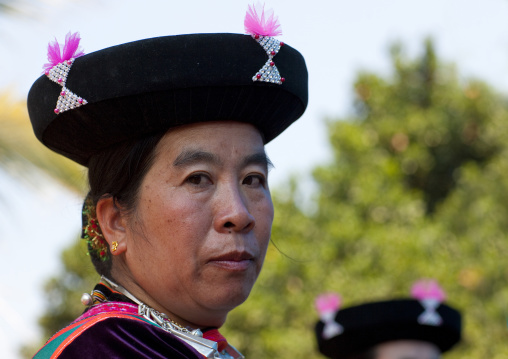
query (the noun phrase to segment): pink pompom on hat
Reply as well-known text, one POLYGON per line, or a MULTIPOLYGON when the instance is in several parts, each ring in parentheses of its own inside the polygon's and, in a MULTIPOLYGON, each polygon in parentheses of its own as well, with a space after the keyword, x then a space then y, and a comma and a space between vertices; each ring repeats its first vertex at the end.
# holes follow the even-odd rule
POLYGON ((315 300, 315 307, 319 314, 330 312, 334 312, 338 311, 342 303, 342 298, 338 294, 334 293, 325 293, 318 296, 315 300))
POLYGON ((413 285, 411 289, 411 296, 416 299, 421 300, 428 299, 432 299, 436 300, 441 303, 447 298, 444 291, 439 285, 437 281, 432 279, 421 279, 423 280, 416 281, 413 285))
POLYGON ((268 9, 265 14, 265 8, 264 3, 262 6, 259 2, 254 5, 249 5, 247 13, 244 20, 244 24, 245 32, 253 36, 259 35, 260 36, 267 36, 272 37, 282 35, 281 27, 277 16, 275 16, 272 9, 268 9))
POLYGON ((43 65, 46 75, 49 74, 46 72, 52 69, 52 68, 65 61, 77 58, 82 56, 85 54, 81 48, 79 47, 81 38, 78 32, 74 33, 69 32, 66 36, 65 41, 62 52, 60 49, 60 45, 56 39, 48 44, 48 54, 47 54, 49 62, 43 65))

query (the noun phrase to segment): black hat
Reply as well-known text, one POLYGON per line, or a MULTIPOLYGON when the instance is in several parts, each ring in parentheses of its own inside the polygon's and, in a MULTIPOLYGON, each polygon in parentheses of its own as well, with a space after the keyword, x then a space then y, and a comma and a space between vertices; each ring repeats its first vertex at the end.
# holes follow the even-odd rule
POLYGON ((49 148, 85 166, 93 154, 125 140, 164 131, 175 126, 199 122, 230 120, 251 123, 260 130, 266 143, 273 139, 303 114, 308 102, 308 76, 304 59, 298 51, 270 36, 221 33, 217 34, 193 34, 152 38, 119 45, 78 57, 72 57, 52 66, 33 85, 28 96, 28 112, 37 138, 49 148))
POLYGON ((450 306, 431 300, 429 304, 426 300, 408 299, 395 299, 385 301, 371 302, 334 311, 329 320, 321 314, 322 318, 317 324, 315 329, 319 351, 327 357, 335 359, 345 359, 366 352, 375 346, 382 343, 397 340, 416 340, 428 342, 437 346, 441 352, 446 352, 461 340, 461 316, 459 312, 450 306))

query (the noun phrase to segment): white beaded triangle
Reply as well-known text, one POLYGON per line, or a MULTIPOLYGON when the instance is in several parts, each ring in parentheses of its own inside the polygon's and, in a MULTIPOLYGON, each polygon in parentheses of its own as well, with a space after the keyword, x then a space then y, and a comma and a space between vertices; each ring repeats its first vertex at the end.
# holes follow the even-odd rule
POLYGON ((280 84, 282 84, 281 77, 279 72, 272 59, 269 59, 265 64, 252 79, 254 81, 259 81, 280 84))
POLYGON ((61 113, 71 109, 73 109, 81 106, 87 104, 87 101, 75 94, 65 87, 64 86, 57 101, 57 105, 55 111, 57 113, 61 113))
POLYGON ((255 40, 261 45, 269 57, 270 56, 275 56, 279 51, 281 47, 281 45, 280 41, 279 41, 273 37, 265 36, 259 36, 259 38, 255 40))
POLYGON ((65 86, 68 74, 74 60, 75 59, 71 59, 58 64, 51 68, 48 73, 47 76, 50 80, 62 86, 65 86))

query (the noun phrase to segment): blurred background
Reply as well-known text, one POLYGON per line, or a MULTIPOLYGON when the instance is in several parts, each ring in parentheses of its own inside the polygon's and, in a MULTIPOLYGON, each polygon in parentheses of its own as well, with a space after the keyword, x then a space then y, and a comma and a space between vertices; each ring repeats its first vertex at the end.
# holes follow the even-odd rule
MULTIPOLYGON (((448 302, 462 311, 465 317, 464 341, 444 358, 507 358, 508 279, 508 231, 508 2, 504 0, 384 0, 330 1, 271 0, 265 4, 278 15, 284 33, 279 39, 303 52, 309 69, 310 101, 306 114, 266 148, 274 165, 270 180, 276 211, 271 246, 260 278, 247 302, 231 313, 223 332, 249 358, 319 358, 312 329, 318 317, 313 308, 314 297, 325 291, 341 292, 345 306, 369 300, 408 296, 411 283, 420 278, 436 278, 448 294, 448 302)), ((81 202, 86 190, 84 169, 54 154, 37 142, 29 124, 25 99, 31 84, 41 75, 49 41, 57 38, 62 44, 68 31, 79 31, 85 53, 122 43, 149 37, 187 33, 212 32, 243 33, 243 18, 249 3, 237 0, 195 1, 122 1, 0 0, 0 358, 30 358, 43 341, 83 311, 80 294, 91 290, 98 279, 91 268, 84 244, 79 239, 81 202)))

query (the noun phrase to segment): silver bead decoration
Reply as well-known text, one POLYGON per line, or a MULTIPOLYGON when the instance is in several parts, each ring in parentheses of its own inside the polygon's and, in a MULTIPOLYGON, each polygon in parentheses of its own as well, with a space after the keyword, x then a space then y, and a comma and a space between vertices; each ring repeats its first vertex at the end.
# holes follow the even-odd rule
POLYGON ((66 83, 69 72, 74 61, 73 57, 72 59, 64 61, 56 65, 47 72, 46 74, 49 79, 54 82, 63 87, 58 99, 54 112, 58 114, 81 106, 87 104, 87 101, 79 96, 70 91, 66 86, 66 83))
POLYGON ((191 334, 196 336, 199 337, 203 337, 203 335, 202 331, 198 328, 199 329, 196 329, 192 331, 191 330, 191 334))
POLYGON ((252 78, 253 81, 258 81, 272 83, 281 85, 284 81, 273 61, 273 57, 278 53, 281 47, 281 42, 273 37, 265 36, 259 36, 257 39, 254 35, 253 37, 264 49, 268 56, 268 60, 265 64, 252 78))
POLYGON ((71 59, 58 64, 51 68, 48 73, 47 76, 50 80, 62 86, 65 86, 68 74, 72 65, 75 59, 71 59))
POLYGON ((276 66, 270 64, 273 62, 270 58, 265 64, 261 70, 251 79, 254 81, 258 81, 274 83, 278 84, 282 84, 282 82, 280 74, 276 66), (258 75, 259 73, 260 77, 258 79, 258 75))
POLYGON ((273 37, 265 36, 260 36, 257 40, 254 36, 254 38, 263 48, 267 54, 267 55, 272 57, 276 55, 279 51, 281 47, 280 42, 281 41, 279 41, 273 37), (271 53, 274 52, 274 54, 271 53))
POLYGON ((439 326, 442 324, 443 320, 437 311, 437 308, 440 306, 441 302, 434 298, 425 298, 419 301, 424 308, 425 309, 423 313, 421 313, 417 319, 420 324, 424 325, 435 326, 439 326))
POLYGON ((93 304, 93 300, 92 296, 88 293, 84 293, 81 298, 81 303, 86 306, 91 306, 93 304))
POLYGON ((87 101, 83 99, 69 90, 67 87, 63 87, 62 91, 57 101, 56 111, 54 112, 60 113, 64 112, 68 110, 76 108, 81 106, 87 104, 87 101))

